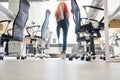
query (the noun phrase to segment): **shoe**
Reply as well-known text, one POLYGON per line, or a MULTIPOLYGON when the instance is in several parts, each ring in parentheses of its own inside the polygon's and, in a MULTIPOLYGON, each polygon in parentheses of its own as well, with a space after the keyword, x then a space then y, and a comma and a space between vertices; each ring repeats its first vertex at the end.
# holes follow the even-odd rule
POLYGON ((62 59, 65 59, 66 58, 66 54, 65 51, 62 51, 61 56, 62 59))

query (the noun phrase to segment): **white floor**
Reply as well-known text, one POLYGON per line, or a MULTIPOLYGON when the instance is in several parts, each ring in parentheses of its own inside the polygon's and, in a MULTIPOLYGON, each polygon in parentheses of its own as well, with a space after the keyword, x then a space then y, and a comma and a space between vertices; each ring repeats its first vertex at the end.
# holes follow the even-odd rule
POLYGON ((59 58, 50 58, 48 59, 30 59, 22 60, 10 59, 6 59, 2 61, 0 61, 0 80, 120 80, 120 63, 107 63, 104 61, 100 60, 88 62, 84 61, 77 60, 69 61, 68 59, 64 60, 62 60, 59 58))

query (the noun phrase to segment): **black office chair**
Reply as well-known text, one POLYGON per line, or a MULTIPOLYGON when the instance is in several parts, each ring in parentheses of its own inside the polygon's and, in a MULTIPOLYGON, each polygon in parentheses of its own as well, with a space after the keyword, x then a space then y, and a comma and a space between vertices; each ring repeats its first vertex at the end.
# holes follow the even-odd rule
MULTIPOLYGON (((9 43, 7 42, 11 40, 19 41, 23 41, 23 35, 24 37, 23 32, 24 28, 28 19, 30 5, 28 1, 29 0, 20 0, 19 5, 19 9, 16 17, 13 23, 12 34, 13 35, 9 35, 9 33, 7 34, 2 34, 1 38, 2 42, 7 41, 5 42, 9 43)), ((10 30, 6 31, 9 32, 9 31, 10 30)), ((2 44, 4 43, 1 43, 1 45, 2 44)))
MULTIPOLYGON (((93 59, 95 59, 95 56, 93 55, 95 55, 94 40, 94 33, 98 34, 97 35, 96 37, 101 37, 101 35, 99 31, 103 28, 100 28, 104 26, 102 22, 104 18, 102 18, 100 22, 99 22, 96 20, 90 19, 88 18, 81 18, 79 6, 77 4, 76 0, 71 0, 71 9, 72 7, 71 11, 73 15, 73 19, 75 23, 75 32, 77 36, 78 48, 79 51, 82 47, 81 44, 82 41, 86 41, 88 44, 90 42, 89 50, 86 51, 90 53, 90 56, 86 57, 86 60, 89 61, 91 60, 91 56, 94 56, 93 59), (94 21, 98 22, 99 24, 98 28, 95 29, 90 21, 94 21), (83 19, 85 19, 90 20, 88 24, 84 24, 84 25, 81 24, 82 20, 83 19), (89 34, 89 38, 86 38, 86 36, 81 37, 80 34, 81 33, 83 32, 89 34)), ((69 60, 71 60, 75 57, 81 57, 79 56, 75 56, 79 53, 70 55, 69 60)), ((102 9, 100 8, 89 6, 83 6, 84 8, 89 7, 98 9, 102 9)), ((80 58, 83 60, 85 56, 85 54, 82 54, 84 55, 80 58)))
POLYGON ((13 24, 13 31, 12 35, 14 40, 21 41, 23 41, 23 31, 25 26, 28 19, 29 11, 30 5, 28 1, 26 0, 20 0, 19 10, 17 15, 13 24))
MULTIPOLYGON (((3 59, 4 54, 8 53, 8 47, 6 45, 8 44, 3 42, 5 41, 3 41, 1 36, 2 36, 1 34, 0 38, 0 47, 2 50, 0 52, 0 60, 4 60, 3 59)), ((0 20, 1 28, 3 31, 3 26, 1 26, 5 23, 7 23, 6 27, 10 26, 8 25, 13 21, 11 20, 2 20, 1 22, 0 20)), ((6 30, 5 28, 5 30, 2 34, 5 34, 6 30)))

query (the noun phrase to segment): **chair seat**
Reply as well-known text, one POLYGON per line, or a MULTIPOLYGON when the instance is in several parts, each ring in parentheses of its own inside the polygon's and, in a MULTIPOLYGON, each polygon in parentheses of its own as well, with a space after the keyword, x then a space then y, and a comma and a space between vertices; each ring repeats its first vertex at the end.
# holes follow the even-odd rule
POLYGON ((36 36, 36 35, 33 37, 38 38, 43 38, 40 36, 36 36))
POLYGON ((12 40, 13 37, 9 35, 3 34, 2 33, 1 39, 6 40, 12 40))

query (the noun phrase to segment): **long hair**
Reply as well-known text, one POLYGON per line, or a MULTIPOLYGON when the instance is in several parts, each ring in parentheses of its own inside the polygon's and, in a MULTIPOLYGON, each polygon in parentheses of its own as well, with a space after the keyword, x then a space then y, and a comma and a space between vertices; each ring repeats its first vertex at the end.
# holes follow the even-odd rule
POLYGON ((60 2, 58 5, 57 10, 56 8, 55 16, 57 20, 58 20, 58 19, 60 16, 60 6, 62 10, 64 13, 65 11, 65 15, 69 20, 69 11, 67 6, 65 2, 60 2))

